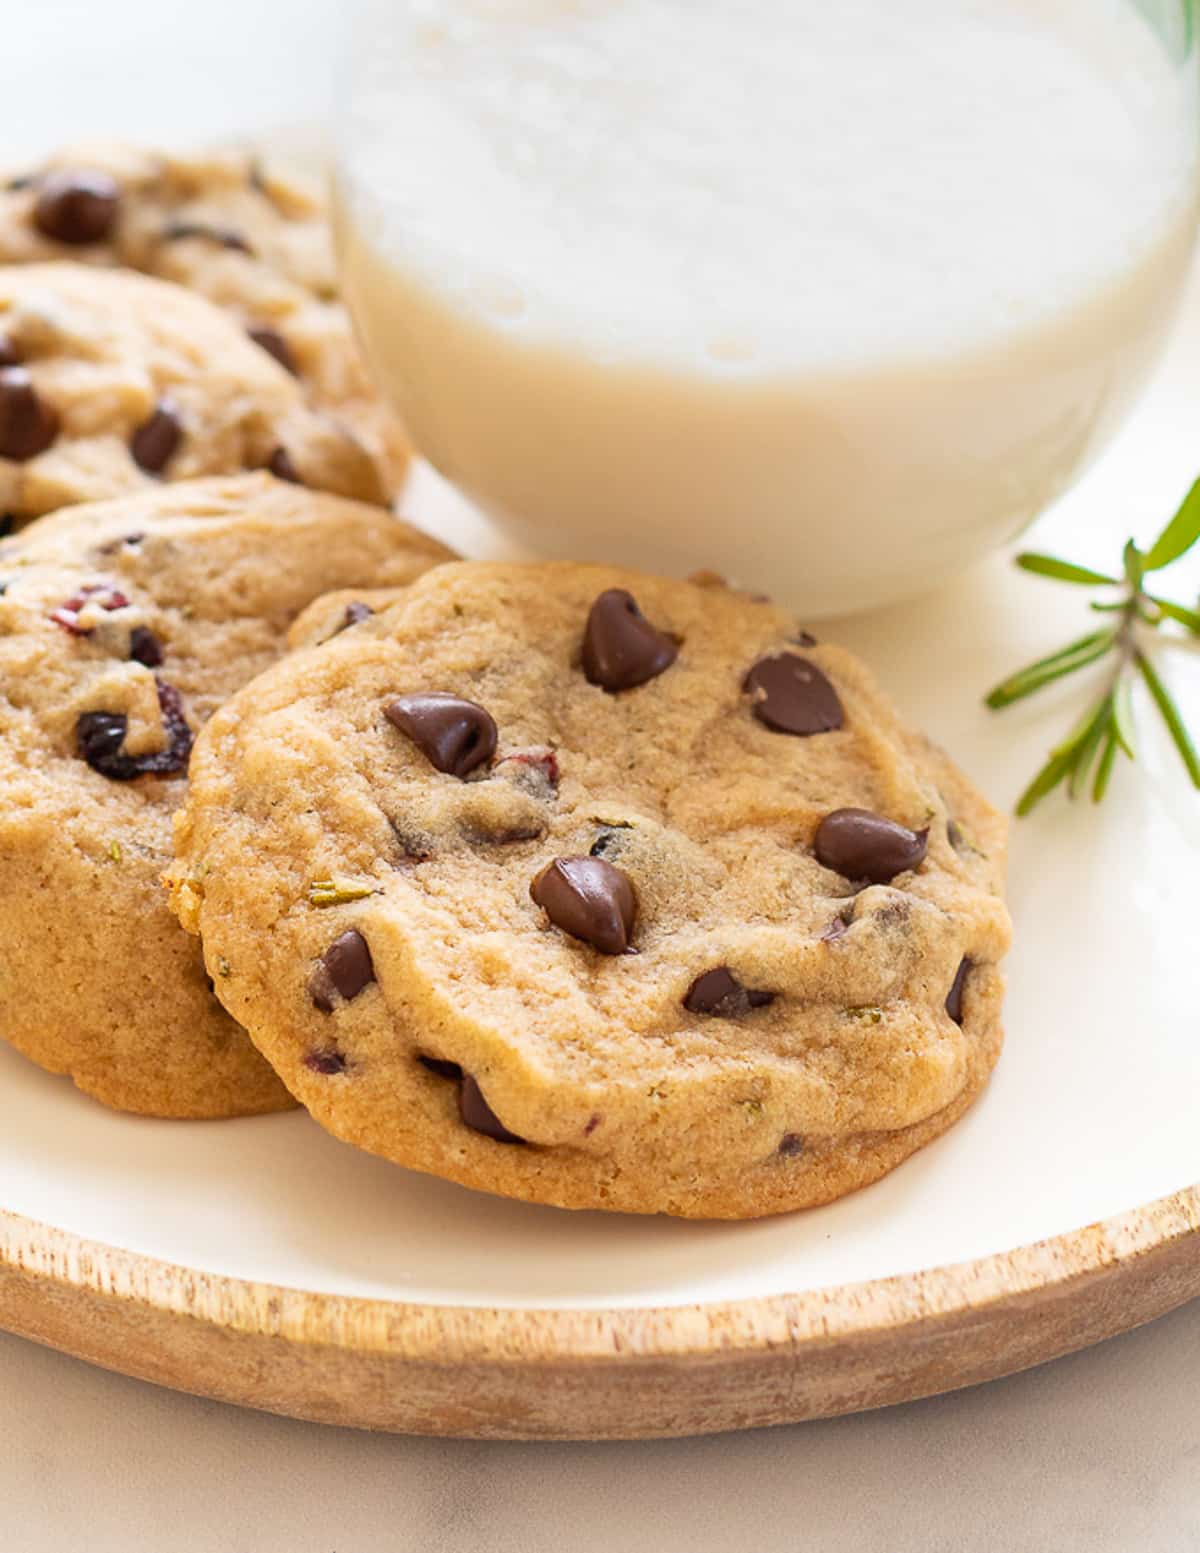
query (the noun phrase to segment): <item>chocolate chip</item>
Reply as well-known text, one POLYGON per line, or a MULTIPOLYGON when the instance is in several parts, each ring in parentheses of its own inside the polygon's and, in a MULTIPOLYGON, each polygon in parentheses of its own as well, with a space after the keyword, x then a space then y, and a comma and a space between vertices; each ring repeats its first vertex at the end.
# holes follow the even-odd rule
POLYGON ((285 482, 299 485, 303 482, 289 453, 285 447, 277 446, 268 459, 266 467, 275 477, 285 482))
POLYGON ((420 1055, 418 1060, 427 1070, 439 1077, 455 1080, 460 1080, 463 1075, 460 1065, 454 1062, 425 1055, 420 1055))
POLYGON ((574 856, 555 859, 536 876, 530 887, 531 898, 545 910, 551 921, 568 934, 609 955, 624 954, 628 949, 636 914, 636 898, 631 881, 620 869, 600 858, 574 856))
POLYGON ((344 614, 341 629, 346 629, 374 616, 375 611, 368 605, 360 601, 353 601, 347 605, 344 614))
POLYGON ((16 366, 20 364, 22 360, 21 354, 7 335, 0 333, 0 367, 16 366))
POLYGON ((755 718, 774 731, 797 736, 808 736, 841 728, 844 722, 844 712, 836 692, 821 670, 805 658, 792 654, 782 654, 759 660, 747 673, 742 687, 755 697, 752 708, 755 718))
POLYGON ((164 241, 173 241, 193 238, 208 241, 225 248, 253 255, 253 249, 243 236, 233 228, 212 224, 181 219, 169 223, 163 230, 161 235, 164 241))
POLYGON ((22 462, 37 456, 51 446, 57 438, 60 424, 57 412, 40 397, 27 370, 21 366, 0 366, 0 457, 22 462))
POLYGON ((795 1133, 786 1133, 779 1143, 777 1152, 782 1157, 788 1158, 797 1156, 803 1153, 805 1146, 805 1141, 803 1135, 795 1133))
POLYGON ((129 658, 151 668, 159 667, 163 661, 163 650, 159 639, 147 627, 139 625, 133 628, 130 639, 129 658))
POLYGON ((322 957, 321 962, 335 990, 347 1001, 352 1000, 376 979, 369 946, 361 933, 351 928, 332 942, 322 957))
POLYGON ((131 434, 130 449, 133 459, 146 473, 159 474, 164 470, 182 440, 183 430, 180 414, 167 398, 159 400, 152 414, 131 434))
POLYGON ((498 737, 495 721, 483 707, 449 693, 426 692, 397 698, 384 708, 384 714, 391 723, 410 738, 438 771, 463 779, 490 759, 495 751, 498 737))
POLYGON ((963 1004, 964 992, 969 973, 972 968, 972 962, 964 957, 960 964, 945 1002, 946 1012, 953 1021, 961 1026, 963 1022, 963 1004))
POLYGON ((47 175, 41 182, 33 213, 34 224, 46 237, 70 245, 85 245, 100 241, 108 236, 115 222, 120 204, 120 188, 112 177, 101 171, 56 171, 47 175))
POLYGON ((247 333, 250 339, 264 350, 292 375, 298 375, 298 368, 293 353, 285 338, 276 330, 268 326, 254 326, 247 329, 247 333))
POLYGON ((459 1101, 460 1116, 463 1122, 469 1129, 487 1136, 495 1141, 506 1144, 523 1144, 525 1140, 505 1127, 485 1100, 476 1079, 464 1073, 461 1082, 459 1101))
POLYGON ((822 819, 814 837, 813 850, 819 863, 851 881, 865 880, 874 884, 887 884, 899 874, 916 868, 926 856, 929 829, 915 832, 874 812, 858 808, 843 808, 829 813, 822 819))
POLYGON ((342 1074, 346 1068, 346 1061, 340 1052, 329 1049, 315 1049, 309 1051, 304 1058, 305 1066, 314 1072, 322 1075, 331 1076, 342 1074))
POLYGON ((679 651, 676 642, 649 622, 642 614, 634 598, 625 590, 611 589, 602 593, 591 607, 585 629, 581 663, 588 681, 612 693, 635 688, 657 677, 675 662, 679 651))
POLYGON ((111 780, 125 781, 144 775, 171 775, 186 770, 194 738, 183 714, 182 699, 176 689, 164 681, 156 679, 157 694, 166 740, 164 749, 135 757, 120 752, 127 730, 127 717, 123 714, 100 711, 81 714, 76 723, 77 753, 90 767, 111 780))
POLYGON ((684 1007, 690 1012, 717 1017, 730 1018, 745 1014, 749 1010, 770 1005, 776 997, 772 992, 750 989, 743 986, 727 967, 721 966, 702 974, 692 984, 684 998, 684 1007))

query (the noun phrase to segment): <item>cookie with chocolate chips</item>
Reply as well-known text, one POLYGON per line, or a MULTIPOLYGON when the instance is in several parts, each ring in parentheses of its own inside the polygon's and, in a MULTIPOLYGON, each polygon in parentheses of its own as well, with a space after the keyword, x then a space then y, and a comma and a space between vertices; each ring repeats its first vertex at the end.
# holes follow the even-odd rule
POLYGON ((63 263, 0 268, 0 327, 5 365, 0 365, 0 509, 20 522, 69 504, 112 497, 168 481, 266 468, 289 482, 382 504, 391 493, 384 470, 344 424, 309 407, 296 380, 214 305, 178 286, 127 272, 63 263))
POLYGON ((183 157, 130 146, 94 144, 64 148, 38 166, 22 166, 0 182, 0 265, 67 259, 101 266, 124 265, 193 289, 229 313, 252 341, 296 377, 309 402, 349 426, 384 473, 390 490, 399 486, 409 455, 397 418, 381 401, 370 381, 337 290, 329 219, 317 189, 264 163, 262 159, 233 149, 183 157))
MULTIPOLYGON (((197 947, 172 918, 159 878, 172 859, 172 815, 183 799, 193 742, 204 722, 229 694, 281 656, 290 622, 325 586, 365 581, 402 585, 442 559, 447 552, 382 509, 304 490, 260 474, 166 485, 107 503, 84 504, 41 519, 0 543, 0 1034, 28 1056, 114 1107, 165 1116, 222 1116, 278 1109, 290 1103, 286 1090, 213 995, 197 947)), ((238 967, 217 963, 213 983, 236 978, 238 967)))
POLYGON ((905 726, 852 655, 806 636, 784 611, 727 591, 590 566, 462 564, 424 576, 400 603, 282 663, 234 697, 199 733, 171 878, 175 910, 202 941, 208 967, 233 966, 217 993, 316 1119, 340 1137, 393 1160, 489 1191, 555 1205, 747 1218, 824 1202, 877 1178, 952 1124, 979 1093, 1000 1051, 1001 972, 1010 926, 1002 899, 1005 823, 943 754, 905 726))

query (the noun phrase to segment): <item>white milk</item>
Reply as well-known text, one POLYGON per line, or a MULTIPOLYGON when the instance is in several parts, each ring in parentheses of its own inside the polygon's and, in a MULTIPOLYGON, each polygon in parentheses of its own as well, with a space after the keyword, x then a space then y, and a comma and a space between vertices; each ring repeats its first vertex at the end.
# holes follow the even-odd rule
POLYGON ((379 376, 433 464, 540 551, 630 561, 679 572, 706 565, 783 594, 815 615, 870 605, 935 580, 1013 534, 1061 491, 1118 420, 1153 356, 1179 293, 1195 225, 1196 163, 1193 80, 1143 14, 1170 4, 1135 0, 379 0, 350 104, 340 168, 345 288, 379 376))

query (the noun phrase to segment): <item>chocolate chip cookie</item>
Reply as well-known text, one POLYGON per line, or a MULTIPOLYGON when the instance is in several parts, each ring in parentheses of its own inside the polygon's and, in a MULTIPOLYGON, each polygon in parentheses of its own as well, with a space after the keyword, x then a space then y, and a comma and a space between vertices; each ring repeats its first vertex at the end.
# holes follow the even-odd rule
POLYGON ((389 494, 382 470, 345 426, 307 406, 296 380, 214 305, 178 286, 128 272, 61 263, 0 268, 0 511, 19 522, 70 503, 103 499, 168 481, 265 468, 282 480, 381 503, 389 494))
POLYGON ((233 150, 181 157, 122 145, 91 145, 64 149, 36 167, 22 167, 0 182, 0 264, 69 259, 96 264, 128 266, 188 287, 228 311, 253 341, 296 376, 312 404, 333 413, 355 432, 395 490, 403 475, 409 454, 396 417, 382 403, 370 382, 337 291, 329 221, 322 201, 313 189, 268 167, 260 157, 233 150))
POLYGON ((275 667, 218 711, 199 737, 170 880, 179 918, 200 936, 219 997, 314 1116, 337 1136, 402 1164, 504 1195, 564 1206, 738 1218, 819 1204, 876 1179, 952 1124, 979 1094, 1001 1048, 1004 822, 940 751, 902 724, 859 661, 811 638, 783 610, 730 592, 592 566, 460 564, 428 574, 391 610, 275 667))
POLYGON ((447 553, 382 509, 304 490, 261 473, 163 486, 113 501, 64 509, 0 543, 0 1033, 28 1056, 114 1107, 163 1116, 226 1116, 287 1106, 287 1092, 212 994, 197 947, 170 915, 158 877, 171 860, 172 813, 182 801, 195 733, 225 697, 281 654, 292 617, 324 586, 361 580, 403 584, 447 553))

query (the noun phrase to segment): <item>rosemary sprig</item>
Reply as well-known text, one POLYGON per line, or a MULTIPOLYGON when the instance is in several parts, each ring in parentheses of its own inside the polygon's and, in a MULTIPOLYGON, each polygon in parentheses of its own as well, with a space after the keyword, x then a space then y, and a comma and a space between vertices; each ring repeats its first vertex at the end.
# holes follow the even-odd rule
POLYGON ((1145 552, 1131 538, 1124 548, 1120 575, 1111 575, 1045 554, 1021 553, 1015 563, 1029 573, 1070 584, 1118 590, 1116 598, 1091 601, 1092 610, 1112 620, 1010 676, 990 691, 985 703, 994 710, 1002 709, 1060 679, 1112 656, 1114 665, 1106 689, 1050 754, 1017 803, 1017 815, 1027 815, 1044 797, 1063 784, 1072 800, 1090 788, 1092 800, 1098 804, 1106 794, 1119 753, 1133 762, 1138 754, 1132 688, 1140 678, 1165 724, 1195 787, 1200 788, 1200 757, 1181 713, 1145 649, 1144 640, 1168 621, 1183 626, 1190 636, 1200 638, 1200 610, 1163 598, 1147 589, 1146 576, 1176 562, 1200 540, 1200 484, 1198 480, 1164 529, 1145 552))

